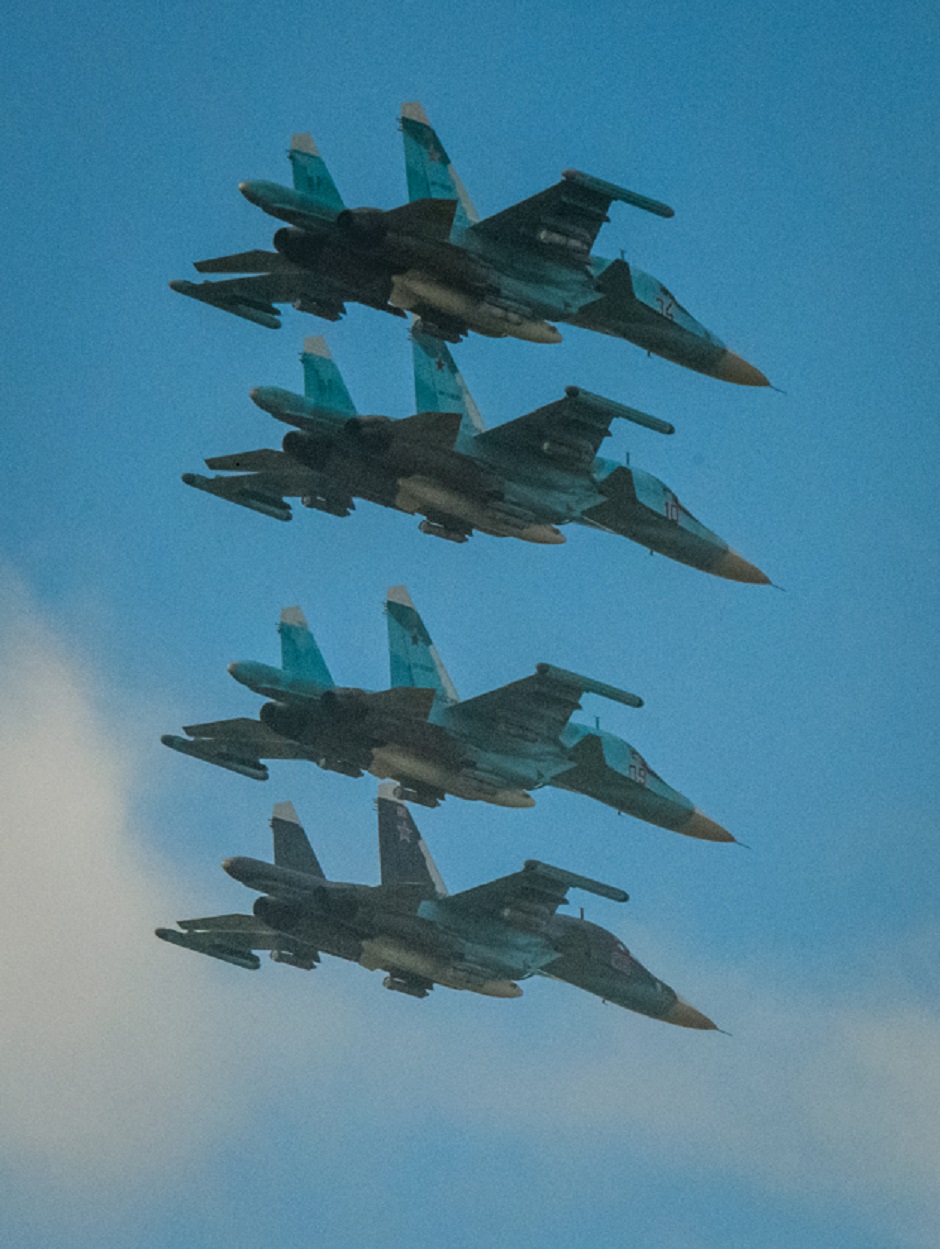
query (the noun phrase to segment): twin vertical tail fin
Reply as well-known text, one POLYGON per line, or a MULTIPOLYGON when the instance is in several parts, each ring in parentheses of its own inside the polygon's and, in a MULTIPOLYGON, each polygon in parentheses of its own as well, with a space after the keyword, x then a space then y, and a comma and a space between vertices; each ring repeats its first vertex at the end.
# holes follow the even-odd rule
POLYGON ((381 881, 383 885, 420 885, 426 888, 429 896, 446 896, 447 890, 431 855, 418 830, 407 806, 394 798, 395 786, 391 783, 383 783, 379 788, 377 800, 381 881))
POLYGON ((479 217, 437 134, 432 128, 420 102, 410 102, 402 105, 401 124, 404 143, 407 181, 410 201, 429 198, 440 199, 456 199, 457 205, 454 220, 454 229, 460 232, 478 221, 479 217))
POLYGON ((328 689, 335 685, 318 646, 308 626, 305 616, 299 606, 283 609, 278 627, 281 643, 282 670, 286 675, 306 680, 328 689))
POLYGON ((409 687, 435 690, 435 705, 451 706, 460 701, 456 690, 405 587, 396 585, 388 590, 386 605, 390 666, 390 679, 392 687, 409 687))
POLYGON ((315 853, 304 830, 299 821, 292 803, 284 802, 275 804, 271 826, 273 835, 274 863, 279 866, 302 872, 322 879, 326 878, 315 853))
POLYGON ((337 413, 346 413, 354 417, 357 412, 342 376, 332 357, 324 338, 319 336, 305 338, 301 360, 303 364, 305 397, 316 406, 337 413))
POLYGON ((328 214, 336 215, 344 209, 344 203, 311 135, 306 133, 292 135, 289 157, 292 167, 294 189, 316 201, 328 214))
POLYGON ((445 343, 413 328, 412 335, 416 412, 436 411, 460 413, 461 418, 459 437, 464 443, 484 431, 485 426, 478 409, 445 343))

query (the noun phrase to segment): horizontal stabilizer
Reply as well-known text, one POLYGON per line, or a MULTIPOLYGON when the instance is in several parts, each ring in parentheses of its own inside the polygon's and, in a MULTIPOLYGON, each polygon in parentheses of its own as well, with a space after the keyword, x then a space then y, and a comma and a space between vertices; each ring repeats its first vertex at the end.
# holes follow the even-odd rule
MULTIPOLYGON (((188 473, 181 476, 184 484, 224 499, 277 520, 288 521, 292 519, 292 508, 281 496, 269 495, 252 489, 243 480, 235 478, 208 478, 202 475, 188 473)), ((223 460, 231 457, 218 457, 223 460)), ((217 467, 228 467, 221 464, 217 467)))
POLYGON ((363 695, 364 703, 370 717, 383 717, 387 715, 396 719, 406 717, 422 721, 427 720, 434 702, 435 690, 430 688, 399 687, 363 695))
POLYGON ((296 266, 279 252, 256 249, 246 252, 194 262, 194 268, 201 274, 253 274, 281 272, 292 272, 296 270, 296 266))
POLYGON ((453 224, 457 201, 453 199, 422 198, 400 206, 385 213, 384 220, 392 231, 410 234, 429 239, 448 241, 453 224))
POLYGON ((461 425, 461 413, 446 411, 423 411, 406 418, 395 421, 390 427, 393 438, 416 442, 449 450, 454 447, 461 425))
POLYGON ((271 449, 261 449, 242 453, 234 453, 208 458, 204 461, 209 469, 233 472, 258 473, 284 470, 286 458, 283 452, 271 449))
POLYGON ((629 895, 621 889, 594 880, 581 875, 534 860, 527 860, 524 865, 524 870, 563 884, 567 888, 577 888, 617 902, 625 902, 629 900, 629 895))
POLYGON ((261 781, 268 780, 268 769, 260 760, 247 753, 242 753, 215 740, 192 740, 169 734, 161 736, 161 743, 176 751, 213 764, 249 778, 261 781))
POLYGON ((582 693, 590 693, 637 709, 644 705, 641 697, 613 686, 546 663, 539 663, 536 670, 539 675, 559 684, 567 686, 582 693))
POLYGON ((173 929, 157 928, 154 933, 159 939, 209 956, 249 970, 257 970, 260 966, 260 959, 251 949, 225 943, 213 934, 182 932, 173 929))
POLYGON ((265 327, 275 329, 281 326, 279 311, 274 305, 267 302, 255 302, 224 289, 228 284, 207 282, 197 284, 186 281, 172 281, 169 286, 174 291, 208 304, 265 327))

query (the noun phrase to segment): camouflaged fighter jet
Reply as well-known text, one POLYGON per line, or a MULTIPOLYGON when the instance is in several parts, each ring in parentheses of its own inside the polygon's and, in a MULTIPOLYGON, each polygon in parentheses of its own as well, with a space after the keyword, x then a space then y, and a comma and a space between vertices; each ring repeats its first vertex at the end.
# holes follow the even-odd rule
POLYGON ((477 529, 488 534, 544 544, 564 543, 565 537, 558 527, 572 522, 625 537, 687 565, 735 581, 768 584, 767 576, 691 515, 662 481, 643 471, 596 455, 613 418, 623 418, 666 434, 674 431, 670 424, 570 385, 563 398, 488 431, 445 343, 418 332, 412 334, 417 414, 403 420, 358 415, 323 338, 307 338, 302 357, 306 393, 302 396, 274 387, 255 387, 250 398, 279 421, 297 427, 284 436, 281 450, 264 449, 206 459, 207 467, 238 476, 183 474, 184 483, 281 521, 293 518, 287 497, 300 497, 303 506, 346 517, 360 498, 409 514, 423 514, 420 531, 462 544, 477 529))
POLYGON ((611 261, 591 255, 594 241, 612 203, 617 200, 667 218, 675 214, 669 206, 575 170, 566 170, 558 184, 481 221, 419 104, 405 104, 402 119, 410 202, 390 210, 346 207, 309 133, 293 136, 289 157, 293 172, 293 188, 266 181, 241 182, 243 196, 271 216, 289 223, 274 234, 272 251, 254 250, 195 263, 200 274, 245 274, 216 282, 171 281, 172 289, 269 328, 280 326, 279 303, 334 321, 344 315, 346 302, 357 302, 401 317, 407 309, 421 318, 425 332, 456 342, 471 330, 484 335, 545 343, 562 341, 553 320, 623 338, 681 365, 723 380, 751 386, 769 386, 767 378, 692 317, 659 281, 621 259, 611 261))
POLYGON ((535 674, 462 703, 404 586, 390 589, 386 606, 389 639, 391 688, 377 692, 336 686, 299 608, 284 609, 279 626, 282 661, 280 669, 254 661, 233 663, 227 671, 240 683, 267 699, 258 720, 243 718, 186 726, 187 738, 168 734, 160 740, 172 749, 257 780, 267 780, 268 770, 262 759, 302 759, 357 778, 365 772, 398 781, 398 797, 435 808, 447 794, 511 808, 533 807, 530 790, 550 785, 580 793, 663 828, 704 840, 734 842, 733 835, 699 811, 686 797, 666 784, 631 745, 613 734, 570 720, 585 692, 631 707, 643 706, 639 696, 546 663, 538 663, 535 674))
POLYGON ((178 929, 156 929, 160 939, 250 970, 261 967, 256 950, 269 950, 272 960, 312 971, 323 953, 387 972, 383 987, 422 999, 437 985, 499 998, 517 998, 523 993, 516 981, 537 975, 568 982, 608 1001, 653 1018, 690 1028, 715 1030, 715 1025, 644 968, 614 934, 584 919, 555 914, 573 887, 619 902, 629 900, 624 891, 530 859, 521 871, 450 896, 406 806, 390 797, 391 786, 381 786, 377 803, 381 876, 379 887, 328 881, 290 802, 276 804, 273 817, 274 863, 239 856, 222 862, 226 873, 262 895, 254 902, 253 915, 231 914, 179 922, 178 929))

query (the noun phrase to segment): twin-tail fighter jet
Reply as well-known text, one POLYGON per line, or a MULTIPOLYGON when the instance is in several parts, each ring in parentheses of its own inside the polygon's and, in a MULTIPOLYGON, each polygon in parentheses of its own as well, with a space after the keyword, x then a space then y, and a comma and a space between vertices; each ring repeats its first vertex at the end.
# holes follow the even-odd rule
POLYGON ((336 686, 299 608, 285 609, 279 625, 282 661, 280 668, 252 661, 232 663, 227 671, 240 683, 267 699, 257 720, 241 718, 187 726, 186 737, 167 735, 161 739, 168 747, 256 780, 268 779, 264 759, 301 759, 357 778, 365 772, 398 781, 398 796, 434 808, 447 794, 511 808, 534 806, 530 791, 549 785, 577 792, 658 826, 704 840, 734 842, 732 834, 699 811, 688 798, 666 784, 631 745, 609 732, 570 720, 586 692, 631 707, 643 706, 638 696, 546 663, 538 663, 535 674, 465 701, 461 701, 404 586, 390 589, 386 606, 389 642, 391 689, 375 692, 336 686))
POLYGON ((530 859, 521 871, 450 896, 407 808, 390 795, 391 786, 379 786, 378 811, 381 885, 373 886, 328 881, 290 802, 276 804, 273 817, 274 863, 241 856, 224 861, 223 868, 231 877, 261 894, 253 905, 253 915, 233 914, 181 921, 176 929, 156 929, 158 938, 253 971, 261 966, 256 950, 268 950, 274 961, 312 971, 323 953, 387 972, 384 987, 417 998, 426 998, 435 985, 504 999, 522 996, 517 981, 537 975, 567 982, 629 1010, 688 1028, 714 1030, 716 1025, 648 972, 615 935, 585 919, 555 914, 573 887, 617 902, 628 901, 624 891, 530 859))
POLYGON ((769 386, 766 376, 735 353, 687 312, 665 285, 622 259, 608 260, 591 254, 595 239, 612 203, 619 201, 666 218, 675 214, 668 206, 577 170, 565 170, 558 184, 481 221, 419 103, 403 106, 402 121, 410 202, 392 209, 346 207, 309 133, 294 136, 289 154, 293 172, 292 188, 268 181, 242 182, 239 189, 249 201, 287 225, 275 232, 272 251, 254 250, 195 263, 199 273, 245 275, 201 284, 174 280, 172 289, 272 329, 280 325, 279 303, 334 321, 344 315, 346 302, 355 302, 400 316, 407 310, 420 317, 425 332, 455 342, 469 332, 549 344, 561 341, 555 320, 631 341, 645 350, 715 378, 744 385, 769 386))
POLYGON ((413 340, 417 415, 404 419, 358 415, 323 338, 307 338, 303 355, 305 395, 263 386, 251 391, 253 401, 281 422, 297 427, 284 436, 281 450, 264 449, 206 459, 206 466, 235 476, 184 474, 184 483, 279 520, 293 518, 287 497, 299 497, 306 507, 346 517, 358 498, 422 517, 421 531, 462 544, 476 531, 548 545, 566 541, 558 526, 572 523, 620 535, 685 564, 738 582, 769 583, 767 576, 691 515, 662 481, 640 469, 599 457, 597 451, 616 417, 668 434, 674 427, 644 413, 571 386, 562 398, 488 431, 445 343, 416 331, 413 340))

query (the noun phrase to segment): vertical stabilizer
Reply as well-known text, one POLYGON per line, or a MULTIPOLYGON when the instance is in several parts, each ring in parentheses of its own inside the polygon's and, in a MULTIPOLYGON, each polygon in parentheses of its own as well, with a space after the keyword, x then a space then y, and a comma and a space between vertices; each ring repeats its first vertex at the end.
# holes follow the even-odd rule
POLYGON ((292 167, 294 189, 312 199, 329 212, 337 214, 343 210, 344 203, 311 135, 306 133, 292 135, 289 157, 292 167))
POLYGON ((484 431, 485 426, 478 409, 446 345, 442 340, 428 336, 412 328, 412 335, 416 412, 431 411, 458 412, 461 416, 459 439, 465 441, 484 431))
POLYGON ((281 641, 282 670, 286 675, 310 681, 325 688, 332 688, 335 684, 314 638, 309 629, 305 616, 299 607, 283 608, 278 629, 281 641))
POLYGON ((447 891, 436 865, 416 826, 407 805, 393 797, 395 786, 391 783, 383 783, 379 788, 377 800, 381 881, 383 885, 409 884, 426 886, 430 896, 446 896, 447 891))
POLYGON ((442 702, 446 705, 453 705, 459 701, 456 690, 405 587, 395 586, 390 588, 387 595, 386 608, 390 663, 390 678, 392 687, 432 688, 436 691, 435 703, 442 702))
POLYGON ((315 405, 352 416, 356 416, 356 410, 341 374, 332 358, 330 351, 323 337, 315 336, 304 339, 304 348, 300 358, 303 364, 305 397, 315 405))
POLYGON ((420 102, 410 102, 402 105, 401 124, 404 142, 407 181, 410 201, 430 198, 458 200, 454 220, 454 230, 459 232, 478 221, 479 217, 437 134, 432 128, 420 102))
POLYGON ((279 866, 302 872, 319 878, 326 879, 320 864, 305 832, 299 821, 293 804, 288 801, 275 804, 271 823, 274 851, 274 863, 279 866))

